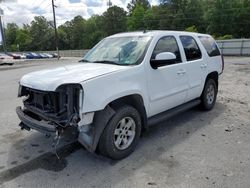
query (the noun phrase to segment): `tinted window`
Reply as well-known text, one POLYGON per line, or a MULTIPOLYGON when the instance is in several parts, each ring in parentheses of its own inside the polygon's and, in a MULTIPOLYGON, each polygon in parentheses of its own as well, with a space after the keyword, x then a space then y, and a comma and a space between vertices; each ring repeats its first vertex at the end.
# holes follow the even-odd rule
POLYGON ((193 60, 200 59, 202 57, 201 52, 194 38, 190 36, 181 36, 180 38, 183 45, 187 61, 191 61, 193 60))
POLYGON ((155 59, 156 55, 162 52, 171 52, 175 54, 176 56, 176 63, 177 63, 181 62, 181 58, 180 53, 177 42, 176 41, 174 37, 172 36, 166 36, 168 37, 164 37, 159 40, 158 43, 157 43, 152 55, 152 59, 155 59))
POLYGON ((220 54, 220 52, 218 47, 215 42, 213 38, 205 36, 199 36, 199 38, 202 44, 206 50, 208 54, 210 57, 215 56, 221 55, 220 54))

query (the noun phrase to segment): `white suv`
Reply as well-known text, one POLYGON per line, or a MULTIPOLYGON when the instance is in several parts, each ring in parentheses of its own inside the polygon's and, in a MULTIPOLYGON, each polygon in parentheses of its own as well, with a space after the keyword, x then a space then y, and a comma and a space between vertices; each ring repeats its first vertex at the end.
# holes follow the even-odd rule
POLYGON ((215 103, 218 89, 218 79, 223 70, 224 64, 220 51, 212 37, 204 34, 173 31, 143 31, 117 34, 104 39, 85 55, 79 63, 58 68, 30 73, 21 78, 18 97, 25 96, 23 107, 17 107, 16 111, 21 121, 20 127, 27 130, 35 129, 46 134, 60 133, 70 127, 74 127, 79 134, 78 141, 91 152, 98 151, 102 154, 114 159, 120 159, 129 155, 136 147, 142 130, 167 118, 197 105, 206 110, 212 109, 215 103))

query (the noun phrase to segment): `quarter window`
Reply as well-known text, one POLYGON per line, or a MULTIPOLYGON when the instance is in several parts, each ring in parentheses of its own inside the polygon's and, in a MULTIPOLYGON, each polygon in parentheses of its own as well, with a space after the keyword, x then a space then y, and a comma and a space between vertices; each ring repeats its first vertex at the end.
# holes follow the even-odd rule
POLYGON ((213 38, 206 36, 199 36, 199 38, 202 44, 206 50, 209 56, 211 57, 215 56, 219 56, 220 54, 219 48, 218 47, 216 43, 213 38))
POLYGON ((178 45, 175 38, 172 36, 167 36, 162 38, 161 38, 156 45, 152 55, 151 59, 155 59, 156 55, 163 52, 171 52, 175 54, 176 55, 176 59, 174 63, 178 63, 181 62, 181 58, 180 53, 178 46, 178 45))
POLYGON ((190 36, 180 36, 180 38, 181 42, 182 42, 186 57, 187 61, 190 61, 200 59, 202 56, 201 52, 194 38, 190 36))

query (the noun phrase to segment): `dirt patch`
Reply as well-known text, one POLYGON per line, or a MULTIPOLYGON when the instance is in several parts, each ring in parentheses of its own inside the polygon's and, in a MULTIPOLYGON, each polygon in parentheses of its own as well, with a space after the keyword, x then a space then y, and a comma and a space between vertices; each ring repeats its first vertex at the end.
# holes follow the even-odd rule
POLYGON ((250 72, 250 68, 248 67, 244 67, 246 68, 240 68, 236 69, 237 71, 247 73, 245 74, 249 74, 250 72))

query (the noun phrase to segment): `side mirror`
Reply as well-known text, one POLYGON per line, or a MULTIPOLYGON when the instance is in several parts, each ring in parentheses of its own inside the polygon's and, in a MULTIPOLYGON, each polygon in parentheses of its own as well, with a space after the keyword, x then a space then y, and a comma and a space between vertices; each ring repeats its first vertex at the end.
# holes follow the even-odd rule
POLYGON ((155 58, 156 59, 151 59, 150 63, 151 63, 152 68, 157 69, 157 68, 162 66, 171 64, 175 63, 176 59, 176 55, 174 53, 170 52, 163 52, 158 54, 157 54, 155 58))
POLYGON ((170 52, 163 52, 158 54, 157 54, 155 58, 155 60, 175 60, 176 59, 176 55, 174 53, 170 52))

